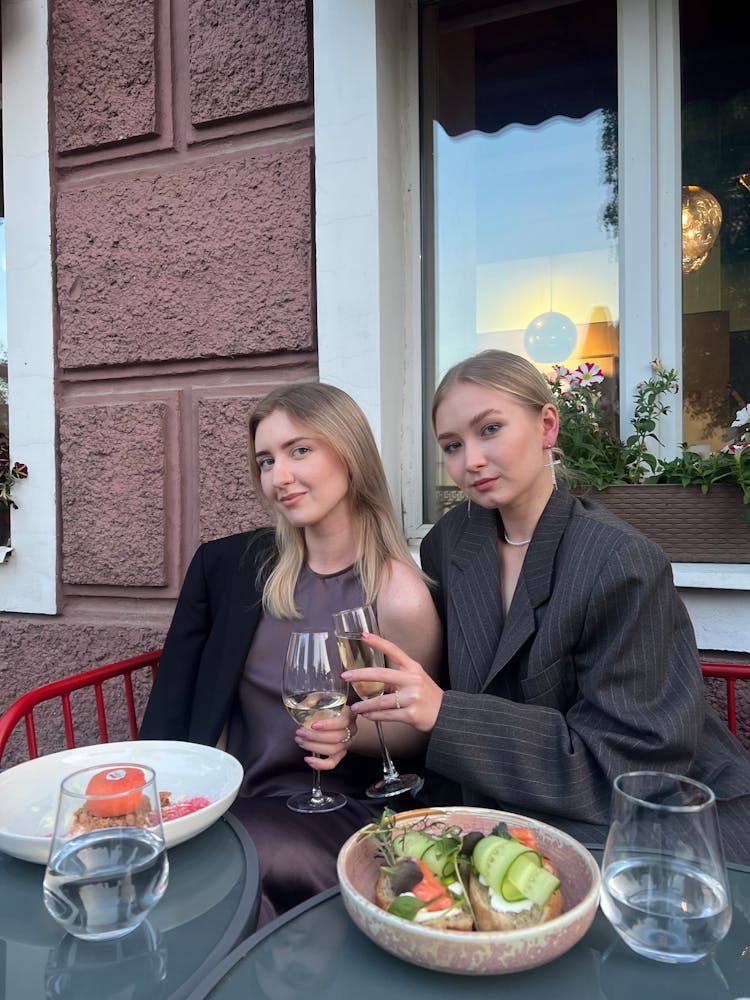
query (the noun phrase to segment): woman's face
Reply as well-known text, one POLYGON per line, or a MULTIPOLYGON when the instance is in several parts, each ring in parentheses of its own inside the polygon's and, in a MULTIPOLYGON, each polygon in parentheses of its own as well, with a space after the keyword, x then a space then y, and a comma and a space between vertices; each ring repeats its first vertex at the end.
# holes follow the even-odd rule
POLYGON ((546 500, 552 488, 549 448, 557 438, 558 416, 555 407, 550 404, 537 411, 523 405, 504 392, 467 382, 458 382, 447 391, 435 414, 435 429, 448 474, 472 501, 485 508, 509 508, 530 502, 546 500))
POLYGON ((283 409, 277 409, 259 423, 255 433, 255 451, 263 493, 275 511, 296 527, 305 528, 334 525, 349 518, 349 476, 344 464, 329 444, 308 426, 291 418, 283 409))

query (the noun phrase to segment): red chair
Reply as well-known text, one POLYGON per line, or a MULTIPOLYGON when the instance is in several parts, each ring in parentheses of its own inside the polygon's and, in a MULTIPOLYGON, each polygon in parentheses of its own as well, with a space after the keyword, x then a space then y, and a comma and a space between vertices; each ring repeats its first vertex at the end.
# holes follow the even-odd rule
POLYGON ((701 667, 704 677, 719 677, 724 679, 726 683, 726 695, 727 723, 730 731, 737 736, 737 721, 735 684, 737 680, 750 680, 750 663, 741 664, 737 663, 715 662, 701 661, 701 667))
POLYGON ((38 687, 23 695, 13 702, 0 719, 0 761, 11 734, 22 718, 25 722, 26 736, 29 759, 39 757, 34 713, 34 709, 43 702, 60 699, 67 749, 75 747, 76 743, 70 693, 86 688, 94 688, 100 743, 110 743, 104 695, 104 684, 114 678, 122 677, 131 740, 136 738, 138 729, 133 684, 133 675, 136 671, 150 669, 152 683, 157 670, 162 650, 158 649, 153 651, 82 672, 38 687))

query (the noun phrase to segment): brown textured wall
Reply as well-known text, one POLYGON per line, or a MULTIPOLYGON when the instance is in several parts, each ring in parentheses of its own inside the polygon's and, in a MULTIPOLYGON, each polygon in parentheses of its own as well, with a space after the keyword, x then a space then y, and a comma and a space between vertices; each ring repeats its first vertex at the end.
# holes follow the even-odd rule
POLYGON ((222 357, 312 348, 310 166, 310 150, 283 148, 171 170, 151 171, 62 191, 57 203, 58 299, 60 314, 59 361, 66 368, 205 357, 222 357))
POLYGON ((52 33, 54 41, 51 73, 52 77, 53 120, 57 151, 64 152, 92 147, 151 134, 156 130, 156 8, 152 0, 97 0, 93 3, 79 0, 55 0, 52 6, 52 33))
POLYGON ((197 124, 308 101, 310 97, 307 6, 305 0, 268 0, 256 6, 250 17, 247 0, 190 0, 190 64, 192 121, 197 124))
POLYGON ((248 462, 247 426, 249 417, 258 397, 203 398, 199 404, 198 440, 200 444, 199 484, 200 506, 200 536, 202 541, 218 534, 229 534, 245 529, 249 523, 256 525, 271 523, 261 501, 253 495, 248 462))
POLYGON ((167 584, 165 556, 166 533, 165 486, 165 427, 167 408, 164 403, 138 403, 78 407, 60 414, 60 460, 63 537, 62 579, 66 583, 158 587, 167 584), (92 511, 96 517, 96 530, 92 530, 92 511))
MULTIPOLYGON (((280 382, 317 377, 314 325, 310 4, 304 0, 96 0, 50 0, 52 170, 56 303, 60 542, 58 616, 0 615, 0 643, 14 654, 0 659, 0 711, 30 686, 162 645, 186 565, 200 540, 268 523, 267 514, 251 490, 247 461, 246 419, 255 400, 280 382)), ((49 717, 42 728, 47 750, 59 745, 60 721, 49 717)))

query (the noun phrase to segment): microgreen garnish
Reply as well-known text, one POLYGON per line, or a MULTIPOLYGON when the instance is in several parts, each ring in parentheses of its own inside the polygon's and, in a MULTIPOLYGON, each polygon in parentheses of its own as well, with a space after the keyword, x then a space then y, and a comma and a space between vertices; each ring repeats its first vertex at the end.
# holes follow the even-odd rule
MULTIPOLYGON (((385 807, 378 823, 366 829, 363 834, 375 842, 375 854, 382 862, 381 867, 389 873, 396 870, 399 853, 394 840, 405 831, 417 831, 427 836, 434 842, 436 853, 442 857, 444 864, 441 880, 447 887, 456 881, 462 891, 456 902, 466 908, 474 920, 474 916, 462 870, 470 871, 471 853, 476 838, 470 834, 471 847, 464 851, 464 838, 460 827, 446 823, 444 819, 431 814, 408 824, 397 824, 395 811, 385 807)), ((410 897, 397 896, 388 911, 412 920, 416 912, 425 904, 410 897)), ((451 895, 456 896, 451 890, 451 895)))

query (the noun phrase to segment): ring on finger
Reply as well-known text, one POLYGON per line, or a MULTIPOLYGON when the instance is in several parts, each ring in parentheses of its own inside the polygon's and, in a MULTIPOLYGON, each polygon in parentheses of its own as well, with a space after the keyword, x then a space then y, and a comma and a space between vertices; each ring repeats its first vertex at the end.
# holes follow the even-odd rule
POLYGON ((400 704, 399 691, 397 688, 394 693, 395 695, 395 707, 400 710, 401 706, 400 704))
POLYGON ((347 725, 345 734, 341 742, 345 744, 349 743, 352 738, 352 734, 351 729, 347 725))

